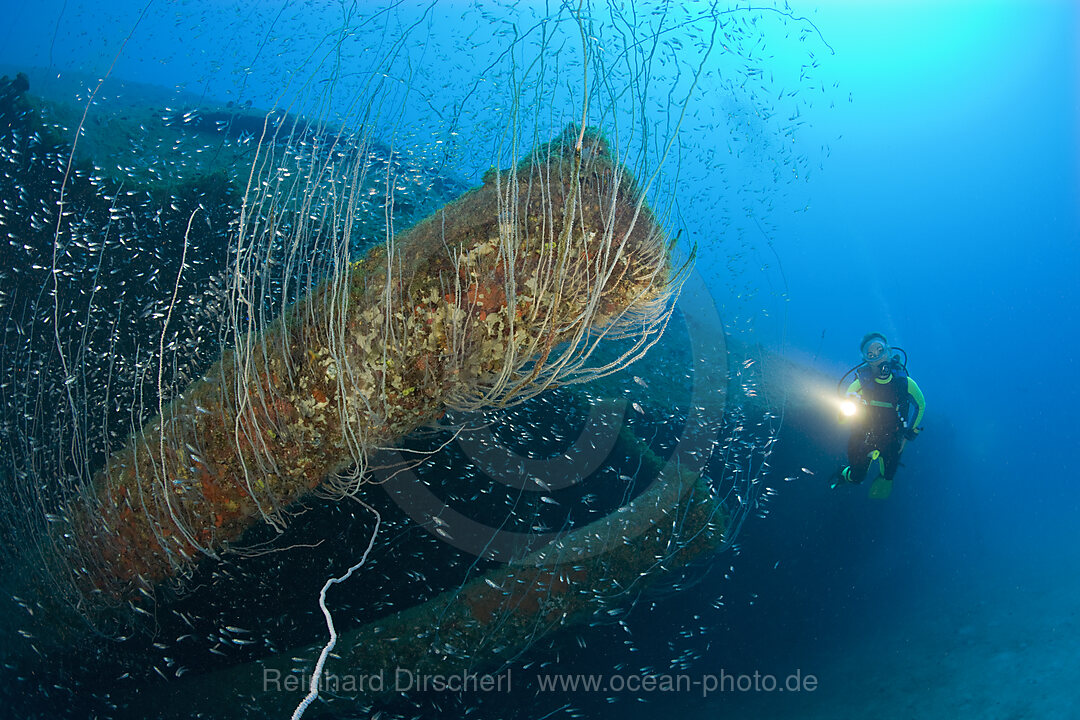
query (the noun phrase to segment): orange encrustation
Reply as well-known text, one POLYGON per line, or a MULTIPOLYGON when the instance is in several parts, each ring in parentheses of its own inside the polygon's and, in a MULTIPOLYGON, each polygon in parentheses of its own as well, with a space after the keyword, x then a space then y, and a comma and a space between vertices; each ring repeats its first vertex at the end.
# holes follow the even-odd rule
POLYGON ((202 556, 215 556, 261 519, 282 524, 296 501, 313 490, 346 492, 339 474, 450 409, 513 404, 549 387, 613 369, 589 367, 592 344, 605 335, 636 336, 639 351, 662 329, 676 277, 669 260, 669 244, 630 173, 615 161, 606 142, 596 131, 570 132, 533 152, 513 168, 485 176, 485 182, 399 236, 323 282, 260 332, 247 335, 113 454, 96 474, 90 496, 71 516, 69 545, 81 590, 121 601, 168 579, 182 578, 202 556))

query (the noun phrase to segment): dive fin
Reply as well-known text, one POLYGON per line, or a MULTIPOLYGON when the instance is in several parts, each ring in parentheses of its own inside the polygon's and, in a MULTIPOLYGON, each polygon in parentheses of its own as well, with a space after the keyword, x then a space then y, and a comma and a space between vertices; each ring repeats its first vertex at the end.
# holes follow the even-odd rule
POLYGON ((851 482, 850 477, 851 470, 850 466, 840 466, 834 474, 831 480, 830 489, 834 489, 841 484, 846 484, 851 482))
POLYGON ((891 494, 894 482, 886 479, 880 475, 871 485, 869 492, 869 498, 877 500, 883 500, 888 499, 891 494))
POLYGON ((891 494, 893 486, 893 481, 885 478, 884 462, 879 450, 874 450, 871 454, 871 462, 869 463, 868 476, 874 475, 874 479, 870 486, 869 495, 870 499, 883 500, 888 499, 891 494))

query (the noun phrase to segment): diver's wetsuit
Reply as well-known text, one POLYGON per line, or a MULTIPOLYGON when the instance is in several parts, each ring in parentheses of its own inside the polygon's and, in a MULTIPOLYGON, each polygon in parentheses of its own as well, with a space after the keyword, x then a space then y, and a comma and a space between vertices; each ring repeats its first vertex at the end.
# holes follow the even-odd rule
POLYGON ((890 373, 884 378, 877 378, 871 367, 863 367, 848 389, 848 393, 857 393, 867 405, 855 419, 848 445, 848 460, 850 467, 850 481, 859 482, 865 477, 870 461, 870 453, 876 449, 881 453, 886 480, 892 481, 896 473, 903 439, 904 425, 911 401, 915 403, 918 412, 908 427, 919 428, 925 408, 925 398, 915 381, 899 370, 890 373))

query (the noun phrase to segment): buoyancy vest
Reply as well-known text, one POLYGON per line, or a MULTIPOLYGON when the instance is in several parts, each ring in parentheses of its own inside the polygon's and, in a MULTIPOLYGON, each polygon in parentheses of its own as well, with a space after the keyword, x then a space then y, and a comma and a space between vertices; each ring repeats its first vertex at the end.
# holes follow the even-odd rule
POLYGON ((899 424, 905 419, 909 405, 908 377, 901 368, 891 368, 891 374, 888 382, 879 382, 874 367, 865 366, 859 369, 857 376, 860 382, 859 394, 867 404, 870 411, 869 415, 877 423, 894 423, 899 424))

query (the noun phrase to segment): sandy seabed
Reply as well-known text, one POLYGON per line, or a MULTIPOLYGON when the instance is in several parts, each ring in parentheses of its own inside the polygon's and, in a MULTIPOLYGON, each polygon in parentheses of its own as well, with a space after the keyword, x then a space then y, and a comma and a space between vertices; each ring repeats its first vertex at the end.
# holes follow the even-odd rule
POLYGON ((737 693, 697 702, 687 717, 744 720, 940 719, 945 720, 1076 720, 1080 712, 1080 557, 1038 566, 1011 570, 1009 574, 995 578, 957 576, 955 582, 939 584, 939 596, 924 596, 919 606, 908 606, 907 612, 861 617, 849 637, 830 647, 820 647, 815 657, 793 658, 797 665, 814 670, 819 684, 814 692, 737 693))

